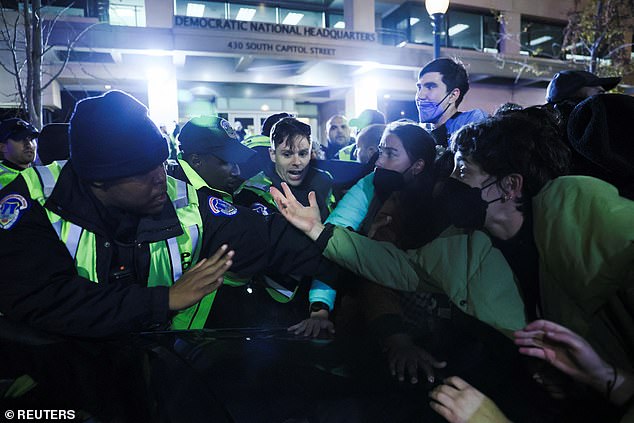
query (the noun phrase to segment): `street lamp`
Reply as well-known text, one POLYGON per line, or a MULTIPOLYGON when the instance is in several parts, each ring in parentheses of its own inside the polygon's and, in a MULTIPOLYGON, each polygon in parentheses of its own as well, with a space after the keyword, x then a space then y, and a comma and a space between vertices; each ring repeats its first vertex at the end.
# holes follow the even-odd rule
POLYGON ((434 39, 434 59, 440 58, 440 36, 442 32, 442 25, 443 17, 447 10, 449 5, 449 0, 425 0, 425 4, 427 11, 432 19, 433 19, 432 23, 434 39))

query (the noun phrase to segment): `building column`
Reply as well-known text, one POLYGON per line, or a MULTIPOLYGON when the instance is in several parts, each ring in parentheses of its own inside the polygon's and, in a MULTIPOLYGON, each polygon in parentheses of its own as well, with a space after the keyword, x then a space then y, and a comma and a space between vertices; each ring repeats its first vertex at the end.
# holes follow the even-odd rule
POLYGON ((346 116, 350 119, 355 118, 362 111, 366 109, 377 109, 378 105, 377 90, 379 83, 378 79, 370 73, 353 78, 353 85, 346 94, 345 101, 345 110, 346 116))
POLYGON ((178 103, 178 93, 177 82, 173 72, 158 68, 148 73, 147 78, 148 108, 150 117, 158 127, 164 125, 168 127, 179 120, 178 103))
POLYGON ((520 55, 521 43, 520 39, 522 30, 521 25, 521 13, 510 11, 501 11, 500 14, 501 18, 500 27, 500 41, 499 50, 502 55, 520 55))
POLYGON ((165 28, 172 28, 174 17, 174 0, 145 0, 146 27, 165 28))
POLYGON ((375 4, 374 0, 344 0, 344 19, 347 31, 350 30, 364 32, 375 32, 375 4))

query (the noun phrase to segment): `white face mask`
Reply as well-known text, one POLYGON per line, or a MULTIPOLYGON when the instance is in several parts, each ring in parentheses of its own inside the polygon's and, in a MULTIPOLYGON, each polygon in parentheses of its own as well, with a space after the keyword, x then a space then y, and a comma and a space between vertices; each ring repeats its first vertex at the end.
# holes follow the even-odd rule
POLYGON ((419 119, 421 123, 436 123, 443 114, 448 108, 449 104, 443 109, 439 107, 445 99, 452 93, 450 92, 443 97, 440 102, 436 103, 432 101, 426 100, 422 100, 416 97, 416 103, 419 115, 419 119))

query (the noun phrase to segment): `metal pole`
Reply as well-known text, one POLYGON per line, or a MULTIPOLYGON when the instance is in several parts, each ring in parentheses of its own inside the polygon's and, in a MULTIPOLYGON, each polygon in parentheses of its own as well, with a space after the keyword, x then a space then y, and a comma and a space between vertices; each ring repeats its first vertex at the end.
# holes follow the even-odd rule
POLYGON ((440 47, 441 41, 440 37, 442 33, 442 27, 443 13, 436 13, 432 15, 433 20, 432 24, 433 28, 434 42, 434 59, 440 58, 440 47))

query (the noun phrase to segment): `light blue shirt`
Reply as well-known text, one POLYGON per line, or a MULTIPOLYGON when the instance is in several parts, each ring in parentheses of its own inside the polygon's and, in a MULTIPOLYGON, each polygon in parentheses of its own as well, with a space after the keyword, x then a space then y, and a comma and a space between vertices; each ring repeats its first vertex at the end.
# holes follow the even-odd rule
MULTIPOLYGON (((339 226, 352 228, 357 231, 368 212, 369 206, 374 196, 374 187, 373 183, 374 175, 374 171, 358 181, 342 198, 326 220, 326 223, 330 223, 339 226)), ((314 280, 309 291, 309 299, 310 303, 319 301, 328 305, 331 312, 332 311, 336 297, 336 291, 326 284, 318 280, 314 280)))

